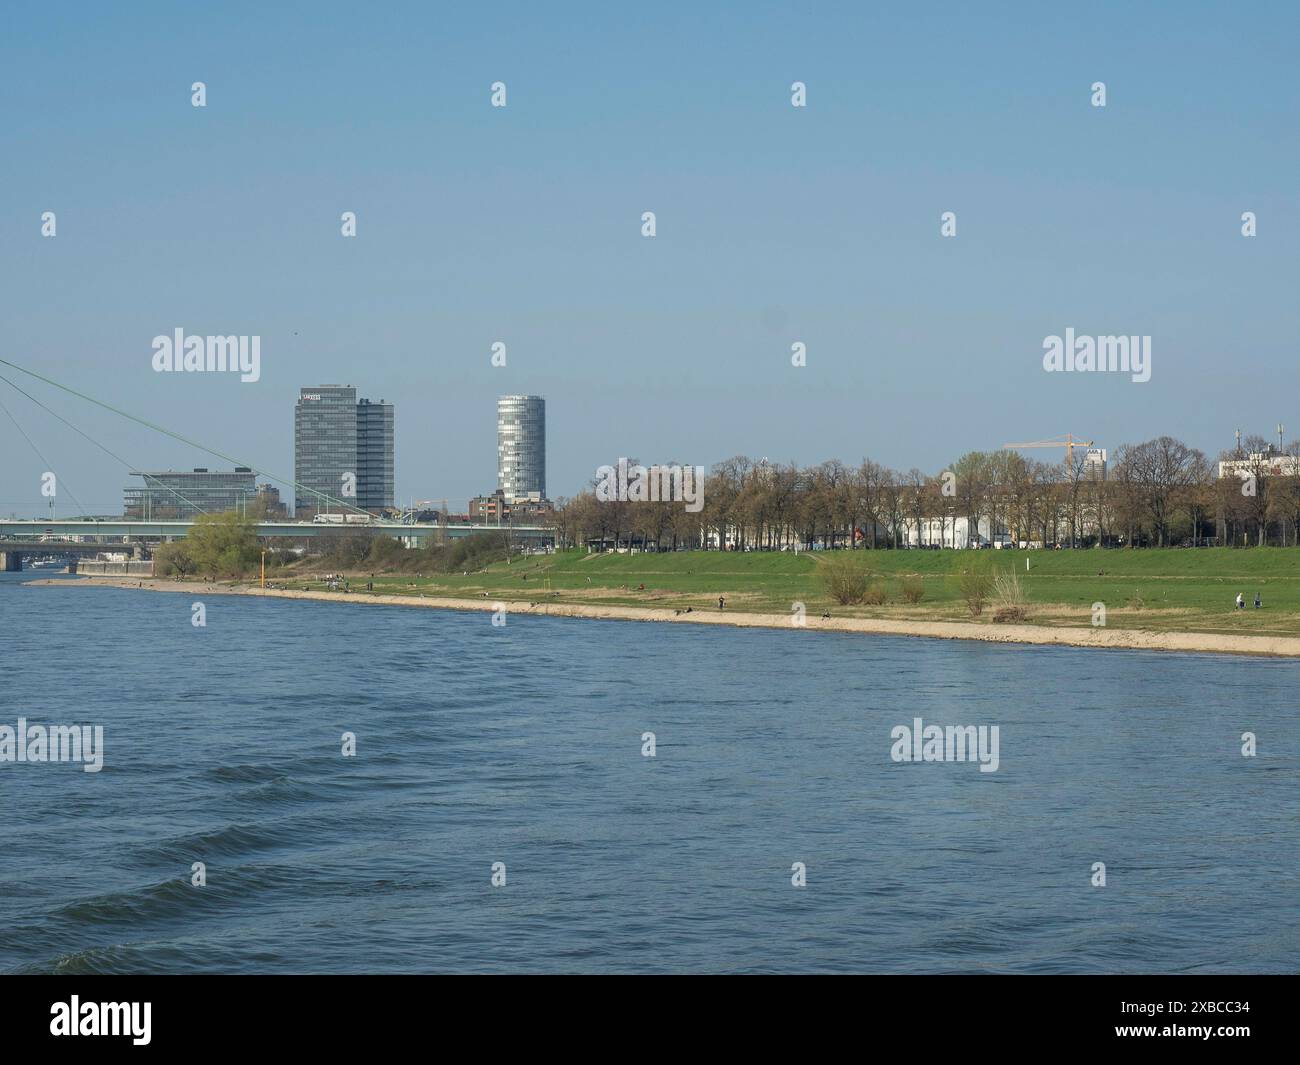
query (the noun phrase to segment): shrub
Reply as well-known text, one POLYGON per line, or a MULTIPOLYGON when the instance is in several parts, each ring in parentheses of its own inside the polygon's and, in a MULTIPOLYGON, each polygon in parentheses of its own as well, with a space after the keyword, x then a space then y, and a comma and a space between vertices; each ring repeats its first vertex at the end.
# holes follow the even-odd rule
POLYGON ((1014 569, 994 576, 992 584, 992 591, 996 604, 992 620, 1001 623, 1012 623, 1025 620, 1029 613, 1028 604, 1019 574, 1014 569))
POLYGON ((339 571, 359 567, 369 554, 375 534, 372 530, 357 526, 351 527, 342 526, 325 528, 315 536, 313 545, 318 552, 318 561, 326 570, 339 571))
POLYGON ((198 567, 183 542, 160 544, 153 552, 154 569, 156 576, 184 576, 195 573, 198 567))
POLYGON ((920 602, 924 595, 924 582, 919 576, 907 576, 902 579, 900 587, 901 597, 906 603, 914 605, 920 602))
POLYGON ((960 595, 965 602, 971 617, 981 616, 992 590, 993 578, 987 558, 978 553, 978 549, 972 549, 960 572, 958 580, 960 595))
POLYGON ((284 568, 298 561, 299 555, 287 547, 273 547, 267 549, 265 557, 266 566, 268 570, 284 568))
POLYGON ((853 552, 845 552, 836 557, 822 560, 819 576, 828 595, 843 606, 861 603, 867 594, 870 575, 867 570, 856 558, 850 557, 853 552))
POLYGON ((369 550, 365 562, 376 570, 383 571, 400 568, 406 559, 408 552, 407 548, 398 540, 392 537, 380 535, 375 537, 369 546, 369 550))
POLYGON ((888 599, 885 587, 881 583, 872 581, 865 591, 862 600, 863 602, 870 605, 882 605, 887 603, 888 599))

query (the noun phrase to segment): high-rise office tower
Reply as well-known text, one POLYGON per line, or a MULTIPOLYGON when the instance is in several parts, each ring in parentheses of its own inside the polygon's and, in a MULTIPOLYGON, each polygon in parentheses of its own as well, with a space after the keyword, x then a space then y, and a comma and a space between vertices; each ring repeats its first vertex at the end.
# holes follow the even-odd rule
POLYGON ((545 466, 545 400, 540 396, 508 395, 499 397, 497 407, 497 483, 507 503, 534 498, 546 499, 545 466))
POLYGON ((377 511, 394 506, 394 406, 381 400, 377 403, 363 398, 357 404, 357 496, 356 505, 366 510, 377 511))
POLYGON ((303 518, 319 512, 347 510, 343 504, 374 511, 394 505, 394 479, 393 405, 364 399, 358 403, 355 386, 323 385, 302 388, 295 409, 295 516, 303 518))
POLYGON ((355 386, 324 385, 301 389, 295 409, 295 516, 302 518, 317 512, 342 509, 336 501, 342 499, 355 505, 355 501, 344 495, 347 476, 357 474, 357 407, 355 386))
POLYGON ((1082 471, 1083 479, 1087 481, 1105 481, 1107 476, 1107 450, 1093 447, 1087 449, 1082 471))

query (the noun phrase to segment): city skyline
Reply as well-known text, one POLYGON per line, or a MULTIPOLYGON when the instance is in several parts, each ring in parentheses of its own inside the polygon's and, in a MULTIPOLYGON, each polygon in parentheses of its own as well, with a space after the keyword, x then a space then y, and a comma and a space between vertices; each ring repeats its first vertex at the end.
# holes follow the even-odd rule
MULTIPOLYGON (((327 494, 325 484, 333 484, 345 467, 359 472, 357 506, 361 509, 399 508, 422 499, 433 502, 446 501, 454 513, 462 513, 471 508, 475 500, 483 498, 481 491, 466 497, 458 497, 419 487, 406 497, 398 496, 392 488, 398 438, 394 430, 394 404, 357 396, 356 385, 314 385, 298 387, 299 400, 295 407, 295 425, 298 420, 304 396, 330 390, 347 393, 345 405, 354 412, 357 420, 348 420, 352 435, 340 442, 346 455, 355 456, 355 461, 341 458, 331 464, 325 480, 318 485, 300 475, 296 443, 293 465, 276 460, 270 463, 253 462, 247 467, 235 464, 225 472, 251 469, 271 483, 286 503, 299 491, 293 481, 327 494), (359 433, 360 419, 368 415, 377 432, 376 441, 386 435, 386 449, 372 441, 370 463, 366 461, 361 449, 359 433), (292 477, 276 474, 281 469, 293 469, 292 477)), ((525 407, 532 404, 533 418, 540 411, 540 488, 523 488, 516 497, 521 501, 540 497, 546 500, 546 398, 541 396, 499 395, 496 399, 496 491, 504 491, 502 463, 503 447, 502 424, 502 403, 526 401, 525 407)), ((1300 438, 1284 441, 1284 423, 1278 422, 1271 427, 1277 438, 1276 445, 1267 437, 1267 426, 1251 426, 1246 431, 1234 430, 1232 445, 1213 450, 1203 449, 1192 443, 1211 462, 1244 457, 1248 450, 1242 443, 1276 454, 1300 448, 1300 438)), ((1074 438, 1073 446, 1082 454, 1086 452, 1090 475, 1094 477, 1099 467, 1104 478, 1108 460, 1114 457, 1116 446, 1100 446, 1100 442, 1074 438)), ((1049 446, 1056 448, 1069 448, 1070 434, 1064 434, 1058 439, 1014 447, 1008 444, 991 444, 987 447, 963 446, 951 449, 946 466, 967 453, 1049 446)), ((192 467, 155 462, 150 477, 160 473, 186 475, 192 472, 208 472, 208 467, 192 467)), ((207 463, 211 463, 212 452, 173 443, 154 434, 153 438, 160 447, 179 448, 207 463)), ((555 498, 571 498, 590 489, 592 481, 590 476, 570 490, 558 493, 555 498)), ((107 502, 101 507, 87 506, 80 508, 84 513, 118 514, 116 504, 107 502)), ((1181 439, 1174 434, 1151 432, 1120 442, 1131 445, 1168 435, 1181 439)), ((29 503, 30 514, 47 513, 49 506, 49 499, 29 503)), ((706 470, 739 454, 711 457, 704 465, 706 470)), ((821 462, 840 460, 840 456, 822 455, 803 465, 815 465, 821 462)), ((862 461, 876 461, 875 456, 863 455, 845 463, 851 467, 862 461)), ((890 467, 900 474, 919 467, 904 464, 890 467)), ((1064 458, 1044 457, 1041 461, 1048 465, 1063 464, 1064 458)), ((943 469, 921 470, 925 475, 935 478, 942 476, 943 469)), ((782 465, 790 461, 763 456, 762 461, 782 465)), ((13 501, 3 505, 7 514, 16 514, 13 501)), ((582 436, 582 430, 571 426, 569 436, 582 436)), ((127 486, 128 497, 141 489, 127 486)), ((69 514, 66 501, 58 513, 69 514)), ((84 493, 78 493, 77 499, 90 501, 84 493)), ((467 465, 475 466, 474 451, 467 465)), ((194 437, 199 444, 207 443, 202 437, 194 437)), ((211 467, 213 473, 224 472, 216 467, 211 467)), ((134 470, 130 470, 131 476, 141 476, 134 470)), ((241 456, 241 462, 247 460, 247 456, 241 456)), ((110 498, 114 493, 104 493, 110 498)), ((457 470, 464 467, 455 464, 457 470)))

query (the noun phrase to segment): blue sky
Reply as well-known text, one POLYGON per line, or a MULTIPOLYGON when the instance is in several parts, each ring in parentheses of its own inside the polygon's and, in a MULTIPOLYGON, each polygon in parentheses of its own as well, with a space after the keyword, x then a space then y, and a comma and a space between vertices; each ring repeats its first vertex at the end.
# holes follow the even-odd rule
MULTIPOLYGON (((736 453, 809 463, 834 457, 937 472, 964 451, 1072 432, 1111 447, 1168 432, 1212 453, 1231 444, 1233 429, 1300 436, 1296 373, 1300 79, 1293 53, 1300 21, 1294 5, 1116 4, 787 5, 409 4, 36 5, 8 4, 0 54, 0 354, 278 473, 292 473, 292 408, 299 386, 338 382, 396 403, 398 497, 462 499, 495 486, 494 397, 521 391, 547 396, 550 494, 570 495, 620 455, 707 465, 736 453), (179 326, 190 332, 262 336, 261 381, 152 372, 150 340, 179 326), (1072 326, 1079 334, 1151 334, 1152 380, 1043 372, 1042 339, 1072 326), (958 237, 939 237, 940 212, 957 212, 958 237), (339 215, 356 211, 359 237, 340 237, 339 215), (40 236, 41 212, 57 212, 58 237, 40 236), (506 82, 508 107, 490 107, 489 85, 506 82), (789 106, 794 80, 807 83, 808 107, 789 106), (1239 235, 1245 210, 1257 212, 1259 237, 1239 235), (508 367, 490 366, 491 343, 508 344, 508 367), (1091 83, 1107 83, 1107 107, 1089 106, 1091 83), (193 81, 207 83, 208 107, 189 105, 193 81), (808 366, 790 366, 792 342, 807 343, 808 366), (645 210, 657 213, 658 236, 639 235, 645 210)), ((79 500, 97 510, 119 510, 127 471, 0 383, 3 401, 79 500)), ((39 385, 23 385, 139 468, 223 464, 39 385)), ((0 512, 41 513, 41 461, 0 412, 0 512)))

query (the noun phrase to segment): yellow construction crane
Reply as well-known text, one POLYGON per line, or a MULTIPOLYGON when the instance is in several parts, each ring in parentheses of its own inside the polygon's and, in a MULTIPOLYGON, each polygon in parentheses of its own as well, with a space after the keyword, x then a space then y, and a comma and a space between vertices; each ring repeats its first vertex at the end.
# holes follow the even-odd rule
POLYGON ((1064 447, 1066 451, 1066 467, 1072 467, 1073 451, 1075 446, 1088 447, 1093 446, 1094 441, 1075 438, 1072 434, 1065 434, 1063 438, 1043 441, 1038 441, 1023 443, 1010 443, 1002 445, 1004 449, 1055 448, 1064 447))

